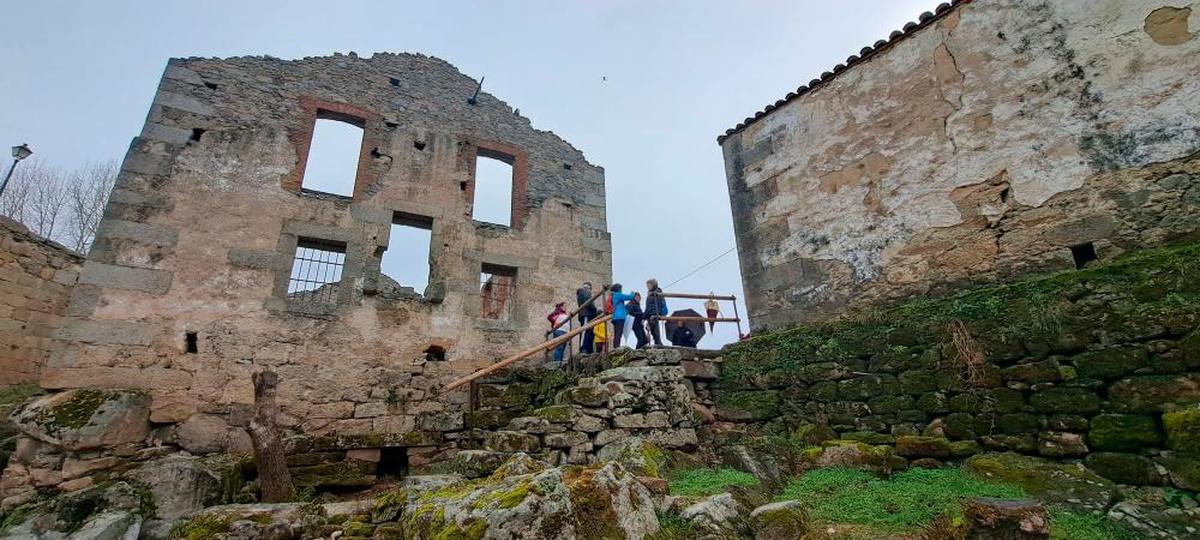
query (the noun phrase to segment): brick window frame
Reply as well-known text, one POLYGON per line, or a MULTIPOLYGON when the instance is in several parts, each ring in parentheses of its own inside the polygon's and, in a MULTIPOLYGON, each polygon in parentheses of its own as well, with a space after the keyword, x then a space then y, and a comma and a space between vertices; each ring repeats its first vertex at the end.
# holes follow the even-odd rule
POLYGON ((468 207, 473 208, 474 204, 476 173, 476 163, 479 156, 500 160, 512 166, 513 171, 511 201, 511 211, 509 228, 518 229, 522 227, 528 214, 528 153, 514 146, 499 142, 474 138, 467 138, 462 158, 466 161, 468 179, 464 191, 468 207))
POLYGON ((292 172, 281 181, 283 189, 296 193, 301 192, 316 121, 322 119, 341 121, 351 124, 364 130, 358 158, 351 198, 360 199, 362 194, 372 186, 367 181, 372 163, 371 149, 379 147, 380 138, 378 133, 382 120, 382 115, 354 105, 329 101, 303 95, 299 100, 303 113, 300 125, 290 130, 289 138, 295 149, 297 160, 292 172))

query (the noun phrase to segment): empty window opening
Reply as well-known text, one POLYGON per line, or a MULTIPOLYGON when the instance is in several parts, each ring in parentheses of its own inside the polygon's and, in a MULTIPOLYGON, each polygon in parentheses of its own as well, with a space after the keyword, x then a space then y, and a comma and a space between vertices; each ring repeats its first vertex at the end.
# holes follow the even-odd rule
POLYGON ((201 140, 201 136, 202 137, 206 130, 201 128, 193 128, 189 139, 193 142, 197 142, 201 140))
POLYGON ((432 345, 424 351, 426 361, 446 361, 446 351, 443 347, 436 345, 432 345))
POLYGON ((472 219, 482 222, 511 226, 514 161, 513 157, 480 149, 476 161, 472 219))
POLYGON ((406 477, 408 473, 408 462, 407 449, 403 447, 386 447, 380 449, 380 459, 377 466, 377 477, 384 478, 400 479, 406 477))
POLYGON ((564 163, 563 166, 564 170, 572 170, 572 165, 568 163, 564 163))
POLYGON ((345 245, 318 240, 300 239, 297 244, 288 287, 288 302, 303 305, 326 306, 335 304, 338 296, 337 290, 345 262, 345 245))
POLYGON ((516 278, 516 269, 497 265, 484 264, 481 271, 480 283, 481 313, 481 318, 500 320, 509 320, 511 311, 515 300, 517 283, 516 278))
POLYGON ((185 352, 189 354, 198 354, 198 334, 195 332, 185 332, 185 352))
POLYGON ((209 82, 204 82, 204 85, 208 88, 212 90, 214 90, 218 89, 219 85, 215 83, 209 82))
POLYGON ((432 232, 432 218, 401 213, 396 213, 393 217, 387 249, 382 253, 380 270, 384 277, 389 279, 382 280, 381 290, 385 292, 391 289, 398 293, 400 288, 410 287, 413 293, 423 294, 429 282, 432 232))
POLYGON ((1098 259, 1093 242, 1087 243, 1073 246, 1070 248, 1077 269, 1081 269, 1091 262, 1098 259))
POLYGON ((314 127, 301 187, 309 190, 346 196, 353 195, 363 138, 363 122, 349 117, 321 118, 322 114, 332 114, 319 111, 314 127))
POLYGON ((415 140, 414 143, 414 148, 418 150, 424 150, 426 146, 426 142, 419 140, 415 140))
POLYGON ((398 86, 400 85, 400 81, 398 78, 392 77, 390 78, 389 79, 389 83, 393 86, 398 86))

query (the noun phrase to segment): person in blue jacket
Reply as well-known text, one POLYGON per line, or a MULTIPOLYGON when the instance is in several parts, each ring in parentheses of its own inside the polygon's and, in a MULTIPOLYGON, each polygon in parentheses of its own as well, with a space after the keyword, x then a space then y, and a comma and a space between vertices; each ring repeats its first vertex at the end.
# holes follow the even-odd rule
POLYGON ((615 283, 610 287, 611 293, 611 304, 613 307, 612 322, 613 326, 612 349, 620 348, 625 323, 628 316, 626 302, 633 299, 635 295, 623 293, 621 284, 615 283))

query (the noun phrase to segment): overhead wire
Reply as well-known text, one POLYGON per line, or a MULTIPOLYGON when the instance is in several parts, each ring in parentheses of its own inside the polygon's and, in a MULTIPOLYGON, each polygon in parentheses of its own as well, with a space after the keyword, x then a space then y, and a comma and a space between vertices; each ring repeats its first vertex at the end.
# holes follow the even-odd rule
POLYGON ((664 287, 664 289, 669 288, 712 264, 721 258, 735 250, 737 246, 734 246, 693 270, 664 287))

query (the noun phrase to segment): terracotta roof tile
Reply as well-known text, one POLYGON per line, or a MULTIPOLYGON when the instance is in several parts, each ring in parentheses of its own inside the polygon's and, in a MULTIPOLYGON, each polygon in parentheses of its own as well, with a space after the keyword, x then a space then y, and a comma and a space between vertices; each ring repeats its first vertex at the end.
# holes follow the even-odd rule
POLYGON ((813 89, 827 82, 861 62, 870 58, 884 48, 890 46, 938 20, 957 7, 970 2, 972 0, 953 0, 952 2, 939 4, 933 12, 923 12, 918 18, 918 22, 908 22, 899 30, 891 32, 888 40, 878 40, 871 46, 864 47, 860 50, 858 55, 852 55, 847 58, 844 64, 838 64, 830 71, 823 72, 819 79, 813 79, 806 85, 802 85, 793 92, 789 92, 785 97, 757 112, 721 135, 717 139, 718 144, 722 144, 727 137, 743 129, 777 108, 803 95, 813 89))

